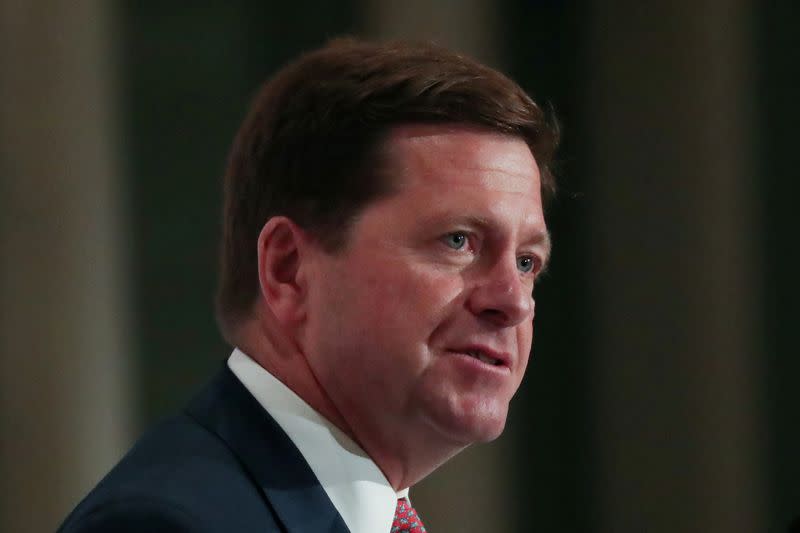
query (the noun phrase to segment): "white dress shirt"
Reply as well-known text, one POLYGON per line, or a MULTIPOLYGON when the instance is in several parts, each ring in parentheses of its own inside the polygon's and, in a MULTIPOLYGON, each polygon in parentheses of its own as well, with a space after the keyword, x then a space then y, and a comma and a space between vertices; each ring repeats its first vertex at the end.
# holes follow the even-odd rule
POLYGON ((316 411, 291 390, 237 347, 228 360, 228 366, 240 381, 290 438, 303 456, 347 526, 352 533, 390 532, 398 498, 408 497, 408 488, 396 493, 379 468, 355 442, 316 411))

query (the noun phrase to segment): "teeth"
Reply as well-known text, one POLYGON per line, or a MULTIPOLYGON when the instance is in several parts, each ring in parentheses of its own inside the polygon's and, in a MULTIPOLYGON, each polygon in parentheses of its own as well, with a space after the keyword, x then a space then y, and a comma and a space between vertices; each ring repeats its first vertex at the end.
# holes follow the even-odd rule
POLYGON ((494 365, 496 361, 482 354, 481 353, 478 357, 479 360, 485 363, 494 365))
POLYGON ((480 360, 481 362, 492 365, 498 365, 499 361, 487 356, 481 352, 477 351, 468 351, 467 354, 471 356, 480 360))

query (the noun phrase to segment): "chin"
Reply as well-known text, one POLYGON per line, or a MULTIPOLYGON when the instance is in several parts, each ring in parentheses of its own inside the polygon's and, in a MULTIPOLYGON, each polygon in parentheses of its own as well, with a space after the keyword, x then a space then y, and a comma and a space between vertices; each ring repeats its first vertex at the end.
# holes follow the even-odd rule
POLYGON ((469 412, 451 413, 446 416, 438 417, 432 421, 437 431, 447 439, 461 446, 467 446, 474 443, 486 443, 497 439, 503 432, 506 422, 506 413, 504 409, 502 413, 494 412, 489 413, 478 410, 469 412))
POLYGON ((493 441, 499 437, 500 437, 505 427, 505 417, 502 421, 491 424, 484 424, 477 428, 473 428, 472 433, 472 442, 477 443, 487 443, 493 441))

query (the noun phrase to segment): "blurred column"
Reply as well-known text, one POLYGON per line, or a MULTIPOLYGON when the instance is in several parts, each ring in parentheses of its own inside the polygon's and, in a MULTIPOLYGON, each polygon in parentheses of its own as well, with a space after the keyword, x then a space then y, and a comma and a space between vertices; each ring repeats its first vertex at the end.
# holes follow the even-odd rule
MULTIPOLYGON (((516 530, 514 520, 519 513, 515 506, 520 498, 513 493, 509 473, 513 467, 510 450, 514 440, 509 433, 514 429, 510 427, 498 442, 473 447, 445 464, 413 490, 411 496, 415 506, 420 512, 429 530, 434 531, 485 532, 502 533, 516 530)), ((448 0, 433 2, 422 0, 368 0, 363 3, 365 14, 365 29, 368 34, 379 39, 431 40, 439 44, 470 55, 495 67, 500 59, 497 4, 489 0, 448 0)))
POLYGON ((695 532, 763 532, 764 481, 761 460, 759 386, 762 380, 759 307, 758 206, 753 168, 754 153, 751 68, 754 43, 749 2, 745 0, 675 0, 670 2, 594 1, 589 50, 592 71, 584 96, 593 131, 594 164, 590 197, 593 201, 591 271, 598 347, 595 370, 597 399, 596 428, 599 445, 599 468, 596 492, 600 499, 600 531, 695 532))
POLYGON ((121 267, 127 242, 122 226, 119 168, 115 157, 114 88, 110 49, 112 34, 107 3, 99 0, 32 2, 21 0, 0 0, 0 271, 0 503, 0 531, 17 532, 51 531, 118 457, 125 446, 129 415, 127 379, 125 280, 121 267))

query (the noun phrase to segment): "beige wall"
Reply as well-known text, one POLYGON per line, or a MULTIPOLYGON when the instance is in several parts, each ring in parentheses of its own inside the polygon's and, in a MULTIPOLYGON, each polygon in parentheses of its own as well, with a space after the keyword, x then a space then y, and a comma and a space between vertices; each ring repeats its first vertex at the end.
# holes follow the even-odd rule
POLYGON ((118 457, 128 442, 129 400, 125 261, 126 243, 121 206, 114 112, 115 87, 110 54, 112 28, 106 2, 54 0, 46 3, 17 0, 0 0, 0 157, 2 177, 0 199, 0 436, 0 532, 52 531, 68 511, 118 457))

